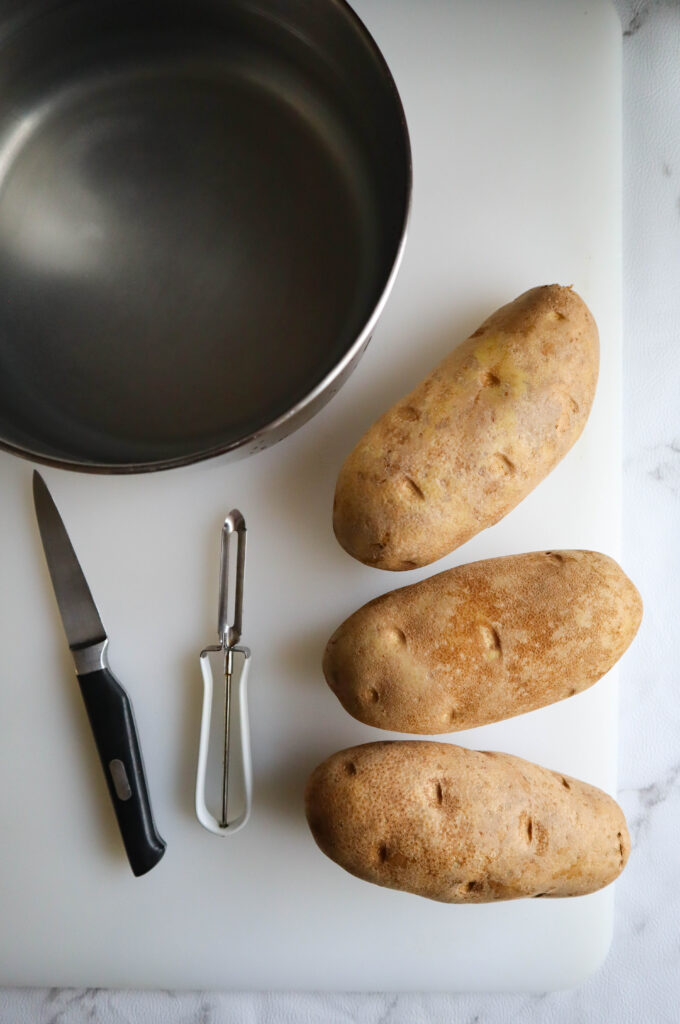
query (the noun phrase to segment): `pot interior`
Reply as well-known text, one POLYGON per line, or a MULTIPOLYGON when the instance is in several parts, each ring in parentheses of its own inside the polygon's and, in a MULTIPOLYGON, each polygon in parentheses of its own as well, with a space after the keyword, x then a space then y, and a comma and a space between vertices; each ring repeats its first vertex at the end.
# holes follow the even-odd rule
POLYGON ((180 463, 234 447, 300 403, 334 368, 361 334, 385 288, 403 237, 409 190, 408 142, 396 91, 382 60, 349 9, 337 2, 220 2, 35 3, 0 32, 0 438, 13 449, 78 467, 131 470, 180 463))

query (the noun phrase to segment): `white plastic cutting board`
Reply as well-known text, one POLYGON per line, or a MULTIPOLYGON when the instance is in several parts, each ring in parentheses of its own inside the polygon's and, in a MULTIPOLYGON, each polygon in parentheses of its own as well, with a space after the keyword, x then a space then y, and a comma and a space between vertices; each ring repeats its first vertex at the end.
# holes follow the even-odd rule
MULTIPOLYGON (((391 65, 403 98, 412 136, 415 182, 412 217, 403 267, 371 346, 354 375, 324 411, 283 444, 237 464, 220 461, 158 475, 111 479, 45 470, 111 637, 111 663, 135 705, 157 821, 169 847, 162 863, 146 877, 134 880, 124 857, 46 572, 32 509, 30 464, 0 455, 0 982, 7 984, 196 988, 378 990, 550 989, 576 984, 600 963, 610 943, 613 890, 572 900, 455 907, 371 886, 346 874, 318 852, 303 819, 304 780, 317 763, 336 749, 387 735, 352 721, 328 689, 319 668, 325 641, 346 614, 381 592, 472 559, 546 547, 594 547, 618 557, 620 534, 620 27, 612 6, 593 0, 451 0, 357 0, 356 4, 391 65), (496 307, 533 285, 554 281, 574 285, 591 306, 602 332, 601 375, 593 412, 582 439, 555 472, 508 517, 432 568, 396 575, 360 566, 339 548, 330 529, 334 481, 343 457, 368 425, 496 307), (198 653, 214 639, 221 518, 235 505, 245 513, 249 531, 243 639, 253 650, 250 688, 255 790, 253 820, 236 836, 221 841, 206 833, 194 818, 193 793, 201 701, 198 653)), ((472 746, 515 753, 612 790, 615 784, 615 680, 611 675, 591 690, 560 705, 448 739, 472 746)))

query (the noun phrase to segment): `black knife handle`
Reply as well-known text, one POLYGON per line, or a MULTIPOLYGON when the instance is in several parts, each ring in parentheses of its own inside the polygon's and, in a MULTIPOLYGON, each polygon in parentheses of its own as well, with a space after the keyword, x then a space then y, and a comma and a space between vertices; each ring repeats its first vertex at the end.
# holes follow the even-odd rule
POLYGON ((165 852, 166 845, 155 827, 132 706, 127 694, 108 668, 101 668, 78 677, 79 683, 130 865, 135 876, 143 875, 157 864, 165 852))

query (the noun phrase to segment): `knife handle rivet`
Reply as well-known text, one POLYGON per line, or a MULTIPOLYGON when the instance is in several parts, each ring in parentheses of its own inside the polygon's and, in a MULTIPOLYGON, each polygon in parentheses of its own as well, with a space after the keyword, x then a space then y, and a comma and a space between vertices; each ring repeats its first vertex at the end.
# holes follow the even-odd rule
POLYGON ((119 759, 112 759, 108 765, 116 794, 121 801, 125 801, 131 799, 132 793, 124 763, 119 759))

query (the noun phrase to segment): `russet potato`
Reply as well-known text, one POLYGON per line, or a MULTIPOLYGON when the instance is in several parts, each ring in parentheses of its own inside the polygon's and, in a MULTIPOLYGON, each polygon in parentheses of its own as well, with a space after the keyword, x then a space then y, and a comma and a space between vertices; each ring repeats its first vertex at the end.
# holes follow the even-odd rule
POLYGON ((495 558, 462 565, 378 597, 355 612, 337 629, 327 644, 322 664, 326 680, 346 710, 361 722, 390 730, 422 734, 436 734, 467 729, 521 714, 572 696, 595 683, 617 662, 636 634, 642 615, 642 602, 637 589, 614 560, 596 551, 565 550, 536 552, 495 558))
POLYGON ((585 303, 572 289, 554 284, 531 289, 492 314, 474 333, 439 364, 411 393, 392 407, 366 433, 341 467, 336 486, 333 514, 333 528, 340 545, 361 562, 387 570, 405 570, 423 566, 441 558, 505 516, 557 465, 582 433, 593 402, 599 367, 599 340, 595 322, 585 303))
POLYGON ((314 770, 306 787, 306 812, 311 831, 322 852, 351 874, 370 882, 447 903, 478 903, 527 897, 565 897, 589 894, 609 884, 620 874, 629 856, 630 842, 623 813, 615 801, 596 787, 508 754, 474 751, 439 742, 406 741, 370 743, 335 753, 314 770))

